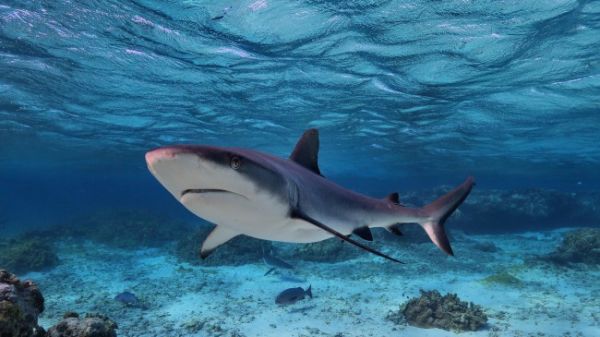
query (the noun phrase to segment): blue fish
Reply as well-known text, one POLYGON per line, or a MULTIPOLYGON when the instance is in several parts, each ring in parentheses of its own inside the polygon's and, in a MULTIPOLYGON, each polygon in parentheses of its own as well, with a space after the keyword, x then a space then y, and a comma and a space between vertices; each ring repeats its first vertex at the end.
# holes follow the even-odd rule
POLYGON ((312 299, 312 294, 311 287, 310 285, 305 291, 302 287, 290 288, 285 290, 278 295, 275 302, 280 305, 286 305, 293 304, 303 299, 307 296, 312 299))
POLYGON ((122 303, 127 306, 132 307, 142 307, 141 303, 137 296, 130 292, 126 291, 116 295, 114 299, 122 303))

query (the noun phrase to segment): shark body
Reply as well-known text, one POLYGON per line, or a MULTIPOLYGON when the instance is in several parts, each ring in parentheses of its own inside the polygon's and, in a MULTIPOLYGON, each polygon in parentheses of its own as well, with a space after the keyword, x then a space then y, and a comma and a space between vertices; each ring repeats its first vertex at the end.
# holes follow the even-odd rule
POLYGON ((464 183, 432 203, 422 208, 408 208, 399 204, 397 192, 382 199, 373 198, 344 188, 322 176, 318 164, 319 139, 317 129, 310 129, 303 134, 289 159, 277 157, 249 149, 193 145, 181 145, 158 148, 146 154, 146 161, 150 171, 165 188, 189 210, 198 216, 217 225, 203 243, 200 254, 203 259, 220 245, 241 234, 261 239, 286 242, 304 243, 317 242, 336 236, 372 253, 394 261, 400 262, 353 239, 350 235, 355 234, 366 240, 373 240, 369 227, 383 227, 398 235, 397 223, 419 223, 434 243, 447 254, 454 255, 444 230, 444 222, 465 199, 475 184, 470 176, 464 183))

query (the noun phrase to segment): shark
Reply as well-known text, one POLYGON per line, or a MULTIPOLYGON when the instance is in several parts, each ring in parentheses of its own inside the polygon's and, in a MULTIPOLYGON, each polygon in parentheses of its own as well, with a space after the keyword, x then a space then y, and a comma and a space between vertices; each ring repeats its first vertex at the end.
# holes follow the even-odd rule
POLYGON ((433 243, 449 256, 454 254, 445 230, 445 222, 467 197, 474 186, 474 177, 468 177, 463 183, 424 207, 408 207, 400 203, 398 193, 394 192, 383 198, 376 198, 347 189, 324 177, 318 165, 319 133, 317 129, 309 129, 303 133, 289 157, 283 158, 250 149, 204 145, 179 145, 165 146, 146 152, 145 159, 149 170, 162 186, 186 208, 196 215, 216 225, 205 239, 200 248, 200 258, 206 258, 218 247, 241 234, 259 239, 295 243, 308 243, 317 242, 333 237, 337 237, 370 253, 395 262, 402 263, 399 259, 389 256, 365 243, 373 240, 372 228, 381 227, 397 235, 401 235, 399 224, 415 223, 420 225, 433 243))

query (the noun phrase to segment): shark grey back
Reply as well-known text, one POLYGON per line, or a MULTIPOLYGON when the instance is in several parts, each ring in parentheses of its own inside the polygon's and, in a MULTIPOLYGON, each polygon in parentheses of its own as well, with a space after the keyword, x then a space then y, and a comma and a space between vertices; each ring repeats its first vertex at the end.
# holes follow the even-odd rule
POLYGON ((453 253, 444 229, 444 223, 469 194, 474 184, 473 178, 468 178, 464 183, 427 206, 420 208, 409 208, 399 204, 396 192, 383 199, 372 198, 344 188, 323 177, 318 166, 319 139, 317 129, 310 129, 303 134, 289 159, 281 158, 248 149, 185 145, 164 147, 146 153, 146 161, 151 172, 168 191, 193 213, 217 225, 203 243, 200 256, 204 258, 220 245, 241 234, 267 240, 302 243, 317 242, 335 236, 374 254, 396 262, 400 262, 354 239, 349 235, 354 234, 365 240, 373 240, 369 227, 383 227, 399 235, 396 225, 400 223, 417 223, 421 225, 434 244, 449 255, 453 253))

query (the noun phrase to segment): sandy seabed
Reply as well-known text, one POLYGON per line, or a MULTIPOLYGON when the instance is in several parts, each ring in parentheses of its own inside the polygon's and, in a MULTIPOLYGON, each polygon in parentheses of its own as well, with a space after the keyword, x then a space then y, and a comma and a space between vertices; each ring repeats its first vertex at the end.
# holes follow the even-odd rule
POLYGON ((74 311, 79 313, 96 312, 106 314, 119 325, 118 335, 126 337, 175 336, 278 336, 375 336, 570 336, 600 337, 600 268, 581 265, 561 267, 546 263, 530 263, 534 257, 551 251, 559 244, 563 230, 550 232, 487 236, 460 236, 453 241, 456 257, 447 257, 431 244, 392 245, 382 244, 385 252, 403 260, 407 264, 399 265, 365 253, 358 258, 338 263, 322 263, 295 261, 296 269, 286 273, 281 271, 265 276, 268 266, 261 264, 213 267, 195 266, 180 262, 166 249, 121 250, 89 242, 64 242, 57 244, 61 264, 52 271, 23 274, 22 279, 32 279, 39 285, 46 299, 46 310, 40 318, 40 325, 47 328, 61 319, 65 312, 74 311), (420 289, 457 293, 460 299, 482 305, 489 318, 488 325, 480 331, 457 333, 436 329, 423 329, 406 325, 397 325, 385 318, 390 311, 396 311, 408 298, 418 296, 420 289), (290 287, 306 287, 311 284, 314 297, 286 307, 276 305, 274 299, 279 292, 290 287), (505 271, 523 281, 516 286, 482 282, 485 277, 505 271), (146 308, 127 307, 114 300, 115 295, 126 290, 136 293, 146 308), (481 242, 493 242, 499 250, 485 253, 476 247, 481 242))

